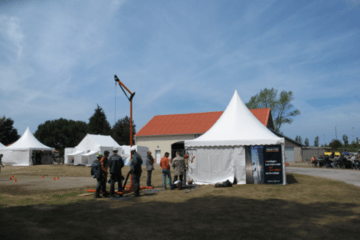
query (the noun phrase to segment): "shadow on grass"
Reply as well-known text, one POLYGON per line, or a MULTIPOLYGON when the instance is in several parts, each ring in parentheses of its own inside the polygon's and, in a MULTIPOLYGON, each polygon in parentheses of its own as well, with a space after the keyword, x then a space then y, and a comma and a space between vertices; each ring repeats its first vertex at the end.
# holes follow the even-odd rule
POLYGON ((293 184, 298 183, 298 182, 292 174, 286 174, 286 178, 287 184, 293 184))
POLYGON ((4 208, 0 208, 0 239, 119 239, 250 239, 355 239, 359 237, 358 228, 360 221, 360 216, 354 209, 358 209, 360 205, 356 204, 332 203, 334 202, 304 204, 276 199, 257 200, 238 197, 212 196, 206 197, 193 198, 183 202, 150 201, 142 202, 140 198, 134 198, 128 201, 99 201, 93 200, 61 205, 36 205, 4 208))

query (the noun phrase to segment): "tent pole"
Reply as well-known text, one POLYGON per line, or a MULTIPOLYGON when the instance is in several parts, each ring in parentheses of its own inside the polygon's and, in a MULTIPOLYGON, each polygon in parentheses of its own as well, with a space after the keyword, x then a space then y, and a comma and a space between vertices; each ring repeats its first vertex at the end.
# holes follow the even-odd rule
POLYGON ((133 140, 132 125, 132 101, 130 101, 130 146, 131 148, 133 144, 133 140))

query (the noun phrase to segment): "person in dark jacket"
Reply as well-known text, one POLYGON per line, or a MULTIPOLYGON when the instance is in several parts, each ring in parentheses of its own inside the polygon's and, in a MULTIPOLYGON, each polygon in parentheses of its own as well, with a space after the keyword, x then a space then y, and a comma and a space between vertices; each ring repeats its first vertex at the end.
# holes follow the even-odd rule
POLYGON ((97 185, 96 189, 95 198, 100 198, 100 190, 103 184, 103 180, 104 182, 105 180, 103 177, 101 170, 101 165, 100 160, 102 157, 102 155, 100 153, 98 156, 97 154, 97 159, 92 163, 91 174, 93 177, 97 179, 97 185))
POLYGON ((101 164, 102 176, 104 179, 104 181, 102 181, 102 186, 101 188, 103 192, 103 196, 105 197, 109 195, 109 194, 106 190, 107 177, 108 171, 108 161, 109 151, 105 150, 107 151, 104 151, 104 155, 101 159, 100 162, 101 164))
POLYGON ((130 152, 131 150, 132 160, 130 164, 130 171, 132 174, 132 178, 134 186, 134 196, 137 197, 141 194, 139 194, 140 188, 140 179, 142 171, 141 166, 143 162, 141 157, 136 151, 136 147, 134 146, 130 148, 130 152))
POLYGON ((151 151, 148 151, 147 154, 146 165, 146 169, 148 174, 147 175, 147 186, 151 186, 151 178, 152 172, 154 169, 154 159, 151 154, 151 151))
POLYGON ((110 194, 113 198, 114 196, 114 186, 117 181, 118 183, 118 191, 121 192, 122 192, 122 174, 121 169, 123 168, 124 164, 122 158, 117 153, 118 151, 115 147, 113 150, 113 154, 109 159, 109 166, 111 175, 110 178, 111 179, 110 186, 110 194))

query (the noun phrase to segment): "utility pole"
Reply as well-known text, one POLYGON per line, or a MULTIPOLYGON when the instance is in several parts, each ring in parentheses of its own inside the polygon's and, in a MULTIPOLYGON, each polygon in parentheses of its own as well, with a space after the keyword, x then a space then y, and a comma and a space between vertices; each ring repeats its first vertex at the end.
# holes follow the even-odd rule
POLYGON ((338 139, 337 136, 337 124, 335 127, 335 131, 336 139, 338 139))
POLYGON ((326 143, 325 142, 325 134, 323 134, 324 138, 324 147, 326 143))
POLYGON ((352 139, 354 143, 355 138, 354 140, 354 127, 352 127, 353 133, 353 139, 352 139))

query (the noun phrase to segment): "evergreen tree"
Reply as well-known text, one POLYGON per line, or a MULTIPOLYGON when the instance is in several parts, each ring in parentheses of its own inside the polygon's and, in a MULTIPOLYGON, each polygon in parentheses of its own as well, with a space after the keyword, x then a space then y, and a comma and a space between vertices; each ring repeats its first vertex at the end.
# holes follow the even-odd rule
POLYGON ((11 118, 7 118, 4 116, 0 118, 0 142, 5 146, 11 143, 13 143, 17 141, 20 137, 20 136, 17 131, 18 130, 13 127, 14 122, 11 118))
POLYGON ((319 136, 316 136, 314 142, 314 146, 317 147, 319 146, 319 136))
POLYGON ((305 146, 308 147, 309 145, 309 139, 307 137, 304 142, 305 146))
POLYGON ((45 123, 39 125, 37 131, 33 134, 39 141, 48 146, 53 147, 59 151, 60 156, 63 156, 64 150, 67 147, 74 147, 79 144, 82 139, 86 136, 87 132, 87 123, 80 121, 76 121, 64 119, 61 118, 57 120, 46 121, 45 123))
POLYGON ((97 104, 97 108, 95 110, 94 114, 90 117, 88 127, 88 132, 91 134, 111 135, 111 129, 110 125, 102 108, 98 105, 97 104))
POLYGON ((345 133, 343 136, 344 145, 347 146, 349 142, 348 137, 345 133))
MULTIPOLYGON (((121 145, 130 145, 130 119, 127 115, 123 118, 118 120, 112 129, 112 136, 117 143, 121 145)), ((136 126, 134 123, 134 121, 132 121, 132 127, 133 137, 135 136, 136 132, 136 126)), ((133 144, 135 144, 134 137, 133 139, 133 144)))
POLYGON ((334 149, 337 149, 341 147, 342 147, 342 143, 338 140, 337 139, 333 139, 332 142, 328 143, 330 144, 328 145, 334 149))

